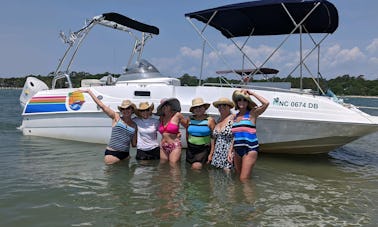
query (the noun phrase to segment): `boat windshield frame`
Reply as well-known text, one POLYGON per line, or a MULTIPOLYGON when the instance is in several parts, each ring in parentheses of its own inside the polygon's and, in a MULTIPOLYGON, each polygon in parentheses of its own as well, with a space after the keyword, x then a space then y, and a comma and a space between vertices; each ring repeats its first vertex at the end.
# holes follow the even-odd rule
POLYGON ((86 22, 84 27, 75 32, 70 32, 69 36, 67 36, 62 32, 60 32, 60 36, 63 42, 69 46, 66 49, 62 58, 60 58, 58 65, 53 74, 52 87, 50 88, 55 89, 57 81, 64 78, 66 79, 69 88, 73 88, 70 78, 70 68, 77 53, 82 43, 93 27, 99 25, 126 32, 134 39, 134 45, 126 69, 130 66, 133 60, 140 61, 146 42, 155 35, 159 35, 159 28, 129 18, 118 13, 110 12, 94 17, 86 22), (66 64, 65 69, 62 70, 64 64, 66 64))

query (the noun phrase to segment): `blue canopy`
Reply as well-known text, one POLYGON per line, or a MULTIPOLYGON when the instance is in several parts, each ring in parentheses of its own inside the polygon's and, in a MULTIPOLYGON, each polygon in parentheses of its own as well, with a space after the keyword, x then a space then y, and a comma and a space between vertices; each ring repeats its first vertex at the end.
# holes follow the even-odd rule
MULTIPOLYGON (((338 13, 336 7, 331 3, 325 0, 263 0, 259 1, 255 1, 228 5, 186 14, 185 17, 194 18, 219 30, 224 36, 228 38, 248 36, 279 35, 291 33, 295 26, 282 4, 287 8, 289 13, 297 23, 301 22, 317 3, 321 3, 302 24, 309 33, 332 33, 338 28, 338 13), (216 13, 215 16, 211 17, 216 13)), ((300 29, 296 29, 293 33, 300 33, 300 29)))

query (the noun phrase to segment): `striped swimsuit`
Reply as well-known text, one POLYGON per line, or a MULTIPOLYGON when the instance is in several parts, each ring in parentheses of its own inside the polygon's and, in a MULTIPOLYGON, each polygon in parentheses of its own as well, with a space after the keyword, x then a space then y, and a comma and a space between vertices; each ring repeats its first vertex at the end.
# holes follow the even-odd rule
POLYGON ((212 133, 210 127, 208 126, 209 116, 205 119, 201 120, 197 120, 191 117, 189 125, 187 130, 188 136, 188 147, 186 151, 186 161, 191 164, 195 162, 199 162, 203 164, 207 162, 208 156, 210 152, 211 134, 212 133))
POLYGON ((238 155, 241 157, 251 151, 255 151, 258 152, 259 147, 258 140, 256 134, 256 126, 249 119, 249 110, 238 123, 237 121, 236 123, 236 116, 232 127, 232 131, 234 138, 234 148, 238 155))
POLYGON ((112 127, 111 137, 108 146, 116 151, 123 152, 129 152, 131 140, 135 132, 135 128, 126 125, 122 120, 119 120, 114 127, 112 127))
POLYGON ((196 145, 206 145, 210 144, 211 138, 211 130, 208 125, 208 118, 207 118, 203 120, 197 120, 191 117, 190 122, 188 128, 188 132, 189 136, 188 137, 188 142, 189 142, 196 145))

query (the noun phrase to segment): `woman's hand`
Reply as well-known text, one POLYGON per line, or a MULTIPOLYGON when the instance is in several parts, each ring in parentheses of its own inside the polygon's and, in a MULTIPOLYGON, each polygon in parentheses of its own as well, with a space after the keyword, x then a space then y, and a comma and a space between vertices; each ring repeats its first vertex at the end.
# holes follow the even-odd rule
POLYGON ((228 151, 227 159, 229 163, 233 163, 234 153, 233 151, 229 152, 228 151))
POLYGON ((208 155, 208 159, 207 164, 210 164, 211 163, 213 154, 211 153, 208 155))

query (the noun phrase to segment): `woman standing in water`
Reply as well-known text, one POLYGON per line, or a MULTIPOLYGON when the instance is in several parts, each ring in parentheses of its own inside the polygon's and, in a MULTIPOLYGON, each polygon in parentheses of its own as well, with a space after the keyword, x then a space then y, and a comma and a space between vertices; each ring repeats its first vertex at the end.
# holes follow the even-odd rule
POLYGON ((152 117, 152 112, 154 108, 154 103, 149 104, 148 102, 141 102, 135 113, 138 116, 133 119, 137 126, 137 149, 136 160, 153 160, 160 159, 160 152, 159 143, 157 137, 157 133, 159 124, 159 120, 152 117))
POLYGON ((209 154, 213 152, 214 148, 214 142, 212 138, 211 139, 212 132, 215 126, 215 122, 214 119, 206 114, 206 110, 210 107, 210 103, 205 103, 202 98, 196 98, 192 100, 192 105, 189 110, 194 114, 190 117, 186 135, 187 135, 187 142, 188 146, 186 152, 186 161, 192 165, 192 169, 202 169, 203 165, 208 162, 209 154))
POLYGON ((168 99, 163 99, 157 109, 157 113, 160 117, 159 132, 161 133, 162 137, 160 145, 160 159, 163 161, 168 161, 171 163, 176 163, 180 161, 181 157, 181 151, 182 147, 181 142, 181 134, 179 130, 179 126, 180 124, 187 128, 188 122, 180 112, 181 108, 179 100, 175 98, 170 98, 168 99))
POLYGON ((240 174, 240 180, 245 180, 249 179, 253 168, 257 159, 259 146, 256 134, 256 121, 259 115, 260 115, 266 110, 269 105, 269 101, 256 93, 246 89, 234 91, 232 98, 235 105, 235 109, 240 111, 234 117, 232 128, 232 131, 234 138, 233 148, 235 152, 228 152, 228 159, 230 162, 234 161, 235 168, 236 172, 240 174), (255 102, 252 101, 250 95, 254 96, 261 104, 261 106, 257 106, 255 102))
POLYGON ((130 157, 129 152, 130 148, 130 144, 134 147, 136 146, 137 138, 136 134, 137 130, 137 126, 131 117, 137 107, 129 100, 123 100, 121 105, 118 107, 119 113, 116 112, 99 100, 90 89, 84 90, 79 90, 84 93, 88 93, 95 102, 112 120, 112 127, 111 136, 108 144, 105 151, 104 162, 107 164, 113 164, 130 157))
POLYGON ((233 102, 227 98, 221 98, 213 103, 213 106, 217 108, 220 114, 220 116, 215 127, 213 131, 213 137, 215 141, 215 147, 213 152, 209 156, 209 162, 215 167, 224 169, 227 172, 229 172, 233 166, 231 161, 230 163, 227 157, 229 151, 232 151, 233 147, 233 135, 231 130, 233 122, 233 116, 231 110, 234 106, 233 102))

